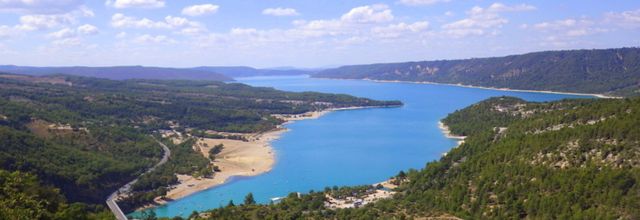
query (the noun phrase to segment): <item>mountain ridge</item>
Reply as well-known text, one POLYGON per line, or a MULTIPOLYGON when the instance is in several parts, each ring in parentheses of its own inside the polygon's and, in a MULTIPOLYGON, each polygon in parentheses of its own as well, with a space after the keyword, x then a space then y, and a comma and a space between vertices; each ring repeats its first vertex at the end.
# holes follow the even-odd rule
POLYGON ((323 70, 311 76, 319 78, 352 79, 362 79, 417 82, 426 82, 452 84, 460 84, 473 86, 527 90, 541 90, 563 92, 602 94, 613 96, 640 96, 640 48, 616 48, 608 49, 545 51, 499 57, 477 58, 449 60, 418 61, 395 63, 383 63, 343 66, 338 68, 323 70))
POLYGON ((203 66, 188 68, 158 67, 137 65, 125 66, 102 66, 98 67, 82 66, 28 66, 6 65, 0 65, 0 72, 25 75, 39 76, 59 74, 101 78, 116 80, 141 79, 168 80, 202 80, 225 81, 233 81, 233 78, 257 76, 270 76, 305 75, 311 74, 316 71, 295 68, 287 69, 261 69, 245 66, 203 66))
POLYGON ((205 71, 189 69, 157 67, 135 66, 116 66, 98 67, 76 66, 52 67, 14 66, 16 65, 1 65, 0 72, 4 72, 16 74, 41 76, 45 75, 62 74, 89 77, 104 78, 114 80, 139 79, 154 79, 177 80, 202 80, 225 81, 232 81, 233 79, 222 74, 209 71, 205 71))

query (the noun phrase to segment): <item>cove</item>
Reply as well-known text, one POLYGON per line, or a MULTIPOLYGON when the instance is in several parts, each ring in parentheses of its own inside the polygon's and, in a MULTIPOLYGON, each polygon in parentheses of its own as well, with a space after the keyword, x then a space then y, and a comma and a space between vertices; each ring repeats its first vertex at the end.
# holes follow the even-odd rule
POLYGON ((446 85, 403 83, 387 83, 358 80, 335 80, 310 78, 306 76, 288 76, 286 77, 263 77, 241 78, 238 82, 256 86, 264 86, 289 91, 309 91, 333 93, 341 93, 381 100, 401 100, 405 105, 397 108, 379 108, 337 111, 329 113, 318 119, 300 121, 285 125, 290 131, 285 133, 272 144, 277 156, 275 165, 270 172, 254 177, 235 177, 224 185, 206 190, 153 209, 159 217, 188 216, 194 211, 202 211, 226 205, 232 199, 237 205, 242 202, 245 195, 252 192, 259 203, 268 203, 270 198, 285 196, 292 192, 306 193, 312 190, 321 190, 326 187, 371 184, 383 181, 403 170, 423 168, 426 163, 439 159, 443 153, 448 152, 458 141, 445 138, 438 127, 438 122, 449 113, 490 97, 499 96, 514 96, 530 101, 549 101, 567 98, 593 98, 589 96, 493 90, 446 85))

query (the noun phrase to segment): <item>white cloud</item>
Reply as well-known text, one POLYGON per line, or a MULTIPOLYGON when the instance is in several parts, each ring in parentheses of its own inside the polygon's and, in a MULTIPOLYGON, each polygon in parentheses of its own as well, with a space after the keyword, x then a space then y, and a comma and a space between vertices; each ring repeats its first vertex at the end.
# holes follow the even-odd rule
POLYGON ((83 46, 82 40, 79 38, 74 37, 70 38, 64 38, 56 40, 55 40, 51 43, 55 46, 61 46, 65 47, 76 46, 83 46))
POLYGON ((381 4, 377 4, 375 5, 370 5, 357 7, 352 9, 341 17, 341 20, 350 22, 365 23, 374 23, 387 22, 393 20, 394 18, 391 11, 387 5, 381 4))
POLYGON ((37 15, 24 15, 19 18, 21 24, 19 26, 20 29, 29 31, 33 30, 48 29, 58 27, 64 24, 69 24, 75 22, 75 17, 69 14, 55 15, 45 15, 39 14, 37 15))
MULTIPOLYGON (((578 23, 578 21, 574 19, 566 19, 564 20, 560 20, 549 22, 545 22, 534 24, 532 27, 539 30, 559 30, 567 28, 575 27, 578 23)), ((585 19, 583 22, 587 22, 585 19)))
POLYGON ((65 28, 58 31, 50 33, 47 36, 51 38, 61 39, 66 38, 75 37, 76 35, 76 34, 75 30, 69 28, 65 28))
POLYGON ((57 39, 76 38, 80 35, 94 35, 98 33, 98 28, 94 26, 89 24, 85 24, 78 27, 74 29, 75 28, 64 28, 58 31, 57 31, 47 34, 47 37, 57 39))
POLYGON ((207 31, 207 30, 204 26, 200 25, 196 25, 198 26, 191 26, 183 28, 178 32, 181 34, 186 35, 190 35, 195 36, 206 33, 207 31))
POLYGON ((375 5, 369 5, 357 7, 342 15, 339 19, 317 20, 306 21, 304 20, 297 20, 293 22, 294 28, 287 31, 286 37, 290 38, 293 37, 301 38, 316 37, 331 36, 335 37, 345 35, 351 35, 361 33, 364 31, 368 31, 372 26, 379 24, 388 23, 394 19, 392 12, 387 5, 379 4, 375 5))
POLYGON ((395 19, 390 8, 385 5, 367 5, 353 8, 335 19, 311 20, 296 20, 292 22, 293 27, 286 29, 269 29, 263 30, 252 28, 234 28, 225 33, 206 33, 192 36, 193 47, 206 48, 212 47, 221 48, 233 48, 237 50, 242 50, 251 48, 270 47, 292 43, 296 45, 304 44, 310 47, 331 47, 343 49, 355 44, 359 44, 373 40, 398 39, 421 39, 428 35, 429 22, 425 21, 390 23, 395 19))
POLYGON ((230 32, 231 35, 237 35, 235 36, 243 35, 247 36, 248 35, 254 35, 258 33, 257 29, 249 28, 233 28, 230 32))
POLYGON ((523 29, 537 31, 540 35, 539 45, 544 46, 563 47, 567 47, 581 43, 585 43, 587 41, 582 41, 583 37, 600 33, 610 32, 610 28, 601 26, 604 23, 585 18, 576 19, 572 18, 543 22, 531 25, 522 25, 523 29))
POLYGON ((420 5, 430 5, 438 3, 447 2, 451 1, 449 0, 400 0, 399 3, 401 4, 413 6, 420 5))
MULTIPOLYGON (((94 16, 94 12, 84 6, 81 6, 76 9, 67 13, 55 14, 33 14, 23 15, 18 17, 18 24, 12 25, 0 25, 0 40, 22 36, 29 32, 47 30, 56 28, 59 30, 44 35, 44 37, 55 39, 62 39, 71 38, 77 35, 76 30, 72 26, 77 24, 79 19, 83 17, 90 17, 94 16)), ((24 1, 25 3, 32 2, 32 4, 41 4, 46 1, 31 0, 33 1, 24 1)), ((5 5, 12 2, 16 2, 18 1, 4 0, 0 0, 0 5, 4 4, 5 5)), ((58 3, 66 2, 63 0, 58 3)))
POLYGON ((194 5, 186 7, 182 10, 182 14, 190 16, 199 16, 203 15, 216 13, 218 11, 219 7, 218 5, 208 4, 203 4, 201 5, 194 5))
POLYGON ((497 14, 491 13, 472 13, 470 17, 450 23, 443 25, 442 27, 445 31, 447 33, 455 37, 462 37, 470 35, 483 35, 488 33, 487 29, 492 29, 501 27, 509 21, 502 17, 497 14))
POLYGON ((95 15, 90 9, 83 7, 79 9, 68 13, 60 14, 40 14, 24 15, 19 17, 20 24, 15 27, 19 30, 28 31, 38 30, 45 29, 49 29, 76 23, 78 18, 83 17, 91 17, 95 15))
POLYGON ((297 9, 289 8, 283 8, 277 7, 279 8, 267 8, 262 11, 262 14, 266 15, 279 16, 296 16, 300 14, 295 10, 297 9))
POLYGON ((147 18, 143 18, 139 19, 135 17, 127 16, 121 13, 117 13, 112 16, 111 22, 111 26, 118 28, 149 28, 168 29, 184 27, 191 27, 200 26, 200 24, 196 22, 191 21, 185 18, 179 17, 169 16, 165 17, 164 21, 154 21, 147 18))
POLYGON ((80 0, 0 0, 0 11, 23 13, 51 14, 58 14, 68 12, 76 9, 82 5, 84 1, 80 0))
POLYGON ((509 22, 509 20, 499 15, 500 12, 515 12, 535 10, 536 7, 524 4, 508 6, 500 3, 494 3, 486 8, 476 6, 466 13, 470 16, 467 18, 463 19, 443 25, 444 32, 454 37, 463 37, 471 35, 494 35, 498 33, 498 29, 509 22))
POLYGON ((85 24, 85 25, 80 26, 77 28, 77 32, 81 34, 88 35, 93 35, 98 33, 99 32, 98 28, 94 26, 89 24, 85 24))
POLYGON ((387 26, 381 27, 373 27, 372 31, 374 35, 383 38, 398 38, 405 35, 409 33, 419 33, 429 28, 429 22, 425 21, 420 22, 416 22, 411 24, 404 23, 404 22, 396 24, 392 24, 387 26))
POLYGON ((127 33, 125 32, 120 32, 114 36, 118 39, 122 39, 126 37, 127 37, 127 33))
POLYGON ((538 9, 536 7, 531 5, 523 4, 508 6, 501 3, 493 3, 490 7, 485 10, 488 12, 510 12, 529 11, 538 9))
POLYGON ((168 28, 168 24, 158 21, 160 22, 153 21, 149 19, 145 18, 139 19, 135 17, 126 16, 126 15, 119 13, 117 13, 112 16, 111 21, 111 26, 118 28, 168 28))
POLYGON ((619 13, 611 12, 605 14, 605 22, 609 23, 626 28, 639 28, 640 26, 640 9, 629 11, 624 11, 619 13))
POLYGON ((5 39, 10 37, 15 34, 14 28, 6 25, 0 25, 0 39, 5 39))
POLYGON ((172 39, 164 35, 150 35, 147 34, 136 37, 133 41, 136 43, 175 43, 175 40, 172 39))
POLYGON ((117 0, 113 1, 111 0, 107 0, 104 5, 111 6, 117 8, 160 8, 165 6, 165 4, 164 0, 117 0))
POLYGON ((180 17, 167 16, 166 18, 165 16, 165 21, 169 26, 174 27, 179 27, 188 25, 190 22, 188 19, 180 17))
POLYGON ((598 33, 607 32, 608 30, 604 28, 597 27, 597 23, 592 21, 588 19, 569 19, 559 20, 547 22, 538 23, 531 26, 533 29, 547 33, 552 35, 550 39, 554 40, 568 38, 579 37, 598 33))
POLYGON ((98 28, 94 26, 89 24, 85 24, 80 26, 76 28, 64 28, 58 31, 47 34, 46 37, 53 39, 51 43, 51 47, 48 49, 61 49, 69 47, 74 47, 84 49, 91 49, 97 47, 97 45, 89 45, 84 42, 83 36, 94 35, 98 33, 98 28))

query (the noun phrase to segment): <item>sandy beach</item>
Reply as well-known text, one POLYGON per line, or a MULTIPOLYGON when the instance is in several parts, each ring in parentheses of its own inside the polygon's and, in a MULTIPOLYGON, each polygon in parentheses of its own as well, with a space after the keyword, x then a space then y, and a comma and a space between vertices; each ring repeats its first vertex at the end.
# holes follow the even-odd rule
MULTIPOLYGON (((205 157, 209 158, 209 150, 214 146, 220 144, 224 145, 223 149, 212 163, 220 168, 220 172, 215 172, 212 178, 197 178, 187 175, 177 175, 179 180, 179 184, 173 185, 166 195, 167 200, 156 198, 155 202, 159 204, 164 204, 169 201, 179 199, 200 191, 224 184, 233 176, 254 176, 265 173, 270 171, 275 163, 275 152, 270 143, 278 138, 288 130, 279 126, 278 128, 268 132, 256 134, 249 134, 245 135, 248 141, 244 141, 227 139, 220 139, 200 138, 195 146, 205 157)), ((332 111, 348 110, 375 107, 347 107, 345 108, 333 108, 321 111, 308 112, 303 114, 283 115, 272 115, 281 119, 288 123, 301 120, 316 119, 332 111)))
MULTIPOLYGON (((215 172, 212 178, 197 178, 187 175, 177 175, 180 183, 171 187, 172 188, 165 197, 171 200, 179 199, 194 193, 214 187, 225 183, 231 176, 253 176, 268 172, 271 170, 275 161, 275 153, 269 143, 278 138, 287 129, 278 129, 258 134, 246 135, 249 141, 245 141, 225 139, 215 139, 203 138, 199 139, 196 145, 198 149, 204 156, 208 158, 210 149, 214 146, 220 144, 224 145, 223 149, 212 163, 220 168, 220 172, 215 172)), ((156 202, 162 204, 167 202, 157 198, 156 202)))

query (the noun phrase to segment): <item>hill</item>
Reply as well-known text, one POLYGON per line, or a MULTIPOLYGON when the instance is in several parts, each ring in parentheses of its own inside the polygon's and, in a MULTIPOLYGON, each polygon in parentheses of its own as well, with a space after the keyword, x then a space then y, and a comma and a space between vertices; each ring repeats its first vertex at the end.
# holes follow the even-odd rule
POLYGON ((391 183, 399 185, 393 198, 379 201, 360 208, 332 209, 327 204, 327 196, 342 192, 352 196, 361 193, 363 188, 353 187, 326 189, 322 192, 312 192, 300 196, 293 194, 274 205, 231 205, 202 214, 215 219, 402 219, 624 219, 640 219, 640 130, 637 126, 640 122, 640 99, 567 100, 544 103, 533 103, 510 97, 492 98, 450 114, 443 121, 454 134, 467 136, 464 143, 451 151, 438 161, 427 163, 424 169, 399 173, 391 183))
POLYGON ((175 80, 203 80, 226 81, 231 81, 234 79, 216 72, 191 69, 133 66, 96 67, 84 67, 80 66, 70 67, 37 67, 21 66, 5 65, 0 67, 0 72, 29 75, 41 76, 45 75, 60 74, 110 79, 114 80, 137 79, 175 80))
MULTIPOLYGON (((160 167, 157 172, 145 176, 144 185, 136 185, 140 190, 126 202, 127 208, 133 208, 163 194, 167 186, 177 181, 176 173, 185 174, 212 172, 207 158, 193 150, 195 141, 189 139, 179 144, 174 144, 158 135, 158 131, 171 130, 195 136, 205 131, 251 133, 271 130, 284 122, 272 114, 295 114, 336 107, 400 105, 398 101, 379 101, 344 95, 309 92, 297 93, 280 91, 270 88, 253 87, 241 84, 215 81, 113 80, 64 75, 48 76, 33 76, 0 74, 0 184, 13 184, 5 171, 16 172, 16 178, 38 178, 28 183, 35 186, 24 194, 33 195, 35 202, 50 203, 47 215, 56 215, 68 211, 66 202, 87 204, 80 207, 86 211, 91 207, 101 207, 108 195, 158 162, 164 153, 154 138, 167 143, 173 154, 167 164, 160 167), (42 193, 57 200, 38 199, 38 184, 44 187, 42 193)), ((16 203, 10 198, 18 198, 22 192, 1 190, 0 195, 0 218, 16 219, 15 211, 28 210, 28 205, 16 203)), ((34 206, 32 212, 37 214, 40 208, 34 206)), ((33 216, 24 219, 39 219, 33 216)))
POLYGON ((501 57, 465 59, 461 60, 447 60, 373 64, 367 65, 354 65, 325 70, 312 76, 320 78, 361 79, 458 84, 487 87, 529 90, 544 90, 564 92, 587 93, 593 93, 620 96, 640 96, 640 48, 620 48, 616 49, 553 51, 531 53, 501 57))
POLYGON ((0 65, 0 72, 38 76, 60 74, 90 77, 103 78, 115 80, 138 79, 177 80, 201 80, 230 81, 234 78, 256 76, 278 76, 307 75, 318 71, 305 70, 293 68, 271 69, 260 69, 242 66, 206 66, 190 68, 172 68, 156 67, 134 66, 93 67, 76 66, 70 67, 36 67, 26 66, 0 65))
POLYGON ((242 77, 259 76, 279 76, 302 75, 307 75, 312 73, 313 71, 297 69, 295 68, 268 69, 258 69, 250 67, 240 66, 204 66, 192 68, 195 70, 205 71, 212 72, 221 73, 227 76, 234 78, 242 77))

